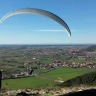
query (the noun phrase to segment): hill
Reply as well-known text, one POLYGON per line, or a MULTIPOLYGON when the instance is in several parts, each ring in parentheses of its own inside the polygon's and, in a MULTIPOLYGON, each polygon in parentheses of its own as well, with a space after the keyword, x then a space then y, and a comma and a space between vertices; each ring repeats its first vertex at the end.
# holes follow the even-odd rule
POLYGON ((87 73, 85 74, 74 78, 66 81, 59 85, 62 87, 69 87, 74 86, 85 85, 89 86, 87 85, 96 85, 96 70, 95 72, 87 73))
POLYGON ((93 45, 86 48, 80 50, 82 51, 84 51, 95 52, 96 50, 96 45, 93 45))

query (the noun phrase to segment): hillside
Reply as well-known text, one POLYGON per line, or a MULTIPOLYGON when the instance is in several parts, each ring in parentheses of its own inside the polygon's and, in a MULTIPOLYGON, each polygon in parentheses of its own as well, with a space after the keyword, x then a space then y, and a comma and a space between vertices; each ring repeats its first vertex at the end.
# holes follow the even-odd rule
POLYGON ((93 45, 86 48, 80 50, 82 51, 84 51, 95 52, 96 50, 96 45, 93 45))
POLYGON ((96 85, 96 72, 90 72, 92 73, 87 73, 85 74, 74 78, 66 81, 59 85, 62 87, 69 87, 74 86, 85 85, 89 86, 87 85, 96 85))

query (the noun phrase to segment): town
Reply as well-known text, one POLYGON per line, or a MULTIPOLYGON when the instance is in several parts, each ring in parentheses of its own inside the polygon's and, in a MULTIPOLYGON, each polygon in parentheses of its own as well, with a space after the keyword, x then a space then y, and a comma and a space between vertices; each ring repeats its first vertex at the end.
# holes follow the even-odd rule
POLYGON ((96 67, 96 53, 93 49, 93 51, 88 50, 88 47, 90 50, 90 46, 72 46, 42 46, 33 46, 29 45, 31 46, 1 46, 0 49, 0 55, 1 59, 0 61, 0 65, 2 65, 0 69, 3 70, 3 74, 2 78, 4 79, 9 78, 15 78, 26 77, 31 76, 28 73, 30 68, 34 69, 34 70, 31 75, 32 76, 53 70, 56 68, 63 67, 80 68, 86 68, 95 69, 96 67), (39 69, 39 73, 38 71, 39 69))

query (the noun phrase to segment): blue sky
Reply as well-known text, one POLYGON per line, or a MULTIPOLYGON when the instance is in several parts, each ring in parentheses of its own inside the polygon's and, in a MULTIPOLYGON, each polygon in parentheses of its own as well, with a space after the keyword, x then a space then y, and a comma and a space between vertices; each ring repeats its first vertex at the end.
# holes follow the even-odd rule
POLYGON ((0 44, 87 44, 96 44, 96 0, 0 0, 0 18, 1 18, 7 13, 13 11, 17 9, 24 8, 37 8, 45 10, 52 12, 62 18, 68 25, 71 31, 72 35, 70 38, 65 31, 59 31, 65 29, 60 25, 54 21, 50 19, 39 15, 27 14, 17 15, 10 17, 7 19, 1 24, 0 25, 0 44), (42 30, 43 31, 40 31, 38 30, 42 30), (33 31, 36 30, 37 30, 37 31, 33 31), (58 31, 53 31, 56 30, 58 31))

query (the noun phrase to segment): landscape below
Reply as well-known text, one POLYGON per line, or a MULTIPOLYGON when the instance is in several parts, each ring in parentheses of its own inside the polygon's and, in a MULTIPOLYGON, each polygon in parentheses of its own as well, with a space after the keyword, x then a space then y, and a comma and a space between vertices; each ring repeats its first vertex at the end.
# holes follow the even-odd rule
MULTIPOLYGON (((72 91, 73 89, 77 87, 82 87, 81 89, 77 88, 79 90, 83 90, 88 88, 92 88, 95 87, 96 83, 95 76, 96 78, 96 71, 95 73, 96 67, 96 47, 95 45, 89 46, 91 45, 66 45, 68 46, 62 45, 58 45, 43 46, 23 45, 4 45, 0 46, 0 68, 2 71, 2 89, 8 91, 9 89, 11 93, 12 90, 28 90, 26 89, 35 90, 42 90, 46 92, 46 91, 51 90, 51 91, 54 90, 57 92, 57 90, 64 90, 61 88, 65 88, 66 90, 67 86, 70 90, 73 87, 72 91), (34 70, 30 76, 28 73, 30 68, 33 68, 34 70), (80 79, 81 77, 82 79, 82 80, 80 79)), ((60 92, 63 94, 61 91, 60 92)))

